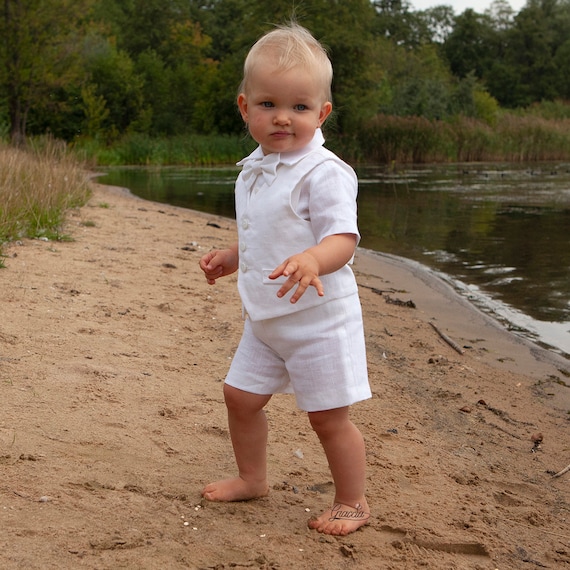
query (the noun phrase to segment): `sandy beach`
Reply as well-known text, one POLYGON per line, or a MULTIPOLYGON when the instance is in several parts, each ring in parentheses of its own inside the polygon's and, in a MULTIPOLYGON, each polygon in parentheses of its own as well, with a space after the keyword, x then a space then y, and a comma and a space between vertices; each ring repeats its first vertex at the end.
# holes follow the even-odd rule
POLYGON ((297 410, 292 396, 275 396, 266 409, 271 430, 268 452, 272 490, 267 498, 241 503, 208 503, 199 494, 208 481, 235 474, 222 394, 222 382, 243 329, 235 275, 208 287, 197 262, 206 251, 229 244, 237 237, 233 220, 141 200, 117 188, 96 185, 88 205, 69 213, 66 231, 73 241, 24 240, 6 247, 5 268, 0 270, 0 568, 5 569, 326 569, 448 569, 513 570, 528 568, 570 569, 570 472, 554 477, 570 464, 570 363, 509 333, 420 266, 394 257, 358 250, 354 265, 364 313, 372 398, 353 407, 352 418, 366 438, 368 466, 367 493, 373 516, 367 526, 344 538, 326 537, 308 529, 306 519, 330 506, 334 491, 325 457, 304 413, 297 410))

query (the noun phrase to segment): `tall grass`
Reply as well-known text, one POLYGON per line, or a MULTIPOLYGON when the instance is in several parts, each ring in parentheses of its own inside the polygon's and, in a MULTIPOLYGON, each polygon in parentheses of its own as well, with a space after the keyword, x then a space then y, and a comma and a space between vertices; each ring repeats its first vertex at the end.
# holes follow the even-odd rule
POLYGON ((383 115, 379 115, 362 128, 358 136, 361 157, 367 162, 378 163, 414 163, 447 161, 451 159, 453 151, 448 125, 440 121, 432 121, 423 117, 403 117, 383 115))
POLYGON ((233 164, 251 152, 256 145, 248 136, 206 135, 189 135, 170 138, 158 138, 143 134, 132 133, 107 146, 101 144, 94 140, 79 140, 74 145, 75 153, 100 166, 133 165, 155 165, 159 166, 176 165, 207 166, 226 164, 233 164))
MULTIPOLYGON (((570 119, 558 108, 543 106, 525 114, 510 112, 498 112, 487 121, 461 116, 446 120, 431 120, 424 117, 380 115, 370 120, 349 136, 342 133, 328 132, 327 146, 351 162, 388 163, 469 162, 570 160, 570 119)), ((207 135, 188 135, 171 138, 156 138, 143 134, 131 133, 107 146, 95 140, 77 140, 73 146, 75 152, 94 166, 135 165, 175 165, 208 166, 234 163, 250 153, 257 144, 248 136, 207 135)), ((562 110, 567 108, 560 103, 562 110)))
POLYGON ((554 120, 535 116, 527 116, 519 117, 512 115, 505 115, 498 124, 496 135, 502 142, 502 151, 503 159, 509 161, 520 161, 525 162, 559 160, 567 160, 570 156, 570 118, 554 120))
POLYGON ((90 193, 88 173, 75 156, 68 151, 65 144, 49 138, 41 138, 30 142, 28 149, 23 150, 10 147, 0 143, 0 247, 5 242, 18 239, 44 237, 50 239, 63 239, 62 228, 67 210, 85 203, 90 193))
POLYGON ((359 155, 365 162, 380 163, 476 162, 487 161, 532 162, 537 161, 570 160, 570 119, 549 119, 539 116, 520 116, 503 112, 492 126, 483 121, 464 117, 457 117, 449 121, 437 121, 419 117, 379 116, 363 126, 358 136, 359 155))

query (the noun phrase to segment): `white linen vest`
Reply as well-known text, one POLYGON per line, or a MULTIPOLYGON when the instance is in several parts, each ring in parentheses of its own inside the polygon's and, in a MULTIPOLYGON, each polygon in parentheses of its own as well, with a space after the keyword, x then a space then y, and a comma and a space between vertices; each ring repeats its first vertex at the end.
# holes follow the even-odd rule
POLYGON ((252 320, 268 319, 289 314, 356 293, 358 289, 354 275, 350 267, 346 265, 334 272, 320 277, 325 293, 323 297, 318 296, 316 289, 310 286, 295 304, 290 303, 290 298, 297 286, 282 298, 278 298, 276 294, 286 277, 269 280, 268 275, 287 258, 317 244, 310 222, 299 217, 291 204, 292 195, 296 187, 313 169, 327 160, 334 160, 340 167, 351 171, 356 183, 354 172, 332 152, 320 146, 293 164, 281 163, 277 166, 276 176, 270 184, 256 191, 248 188, 242 172, 236 182, 236 219, 238 228, 239 254, 238 289, 246 312, 252 320))

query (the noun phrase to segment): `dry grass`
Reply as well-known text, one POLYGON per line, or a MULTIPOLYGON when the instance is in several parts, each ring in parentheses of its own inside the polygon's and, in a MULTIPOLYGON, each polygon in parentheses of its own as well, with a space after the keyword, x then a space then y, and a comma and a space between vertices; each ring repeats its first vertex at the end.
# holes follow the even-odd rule
POLYGON ((65 144, 51 139, 40 139, 31 144, 26 150, 16 149, 0 143, 0 245, 5 242, 25 238, 63 239, 62 227, 67 209, 84 204, 90 194, 88 172, 66 148, 65 144))
POLYGON ((362 127, 360 141, 364 160, 373 163, 401 163, 497 161, 524 162, 562 160, 568 160, 570 156, 570 119, 547 119, 536 116, 518 116, 506 112, 501 114, 494 125, 475 119, 459 117, 451 121, 431 121, 422 117, 378 116, 362 127))

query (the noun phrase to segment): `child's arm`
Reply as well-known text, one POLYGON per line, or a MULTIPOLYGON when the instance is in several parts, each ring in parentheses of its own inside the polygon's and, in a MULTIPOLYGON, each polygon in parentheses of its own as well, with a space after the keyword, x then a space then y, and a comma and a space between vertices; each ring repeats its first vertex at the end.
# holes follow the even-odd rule
POLYGON ((294 304, 304 293, 309 286, 315 287, 319 296, 324 296, 324 289, 319 277, 336 271, 348 263, 354 254, 357 241, 357 236, 353 234, 336 234, 325 237, 319 244, 308 249, 301 253, 291 256, 282 263, 269 275, 269 279, 274 279, 282 275, 288 278, 277 293, 277 297, 282 297, 296 285, 299 285, 289 301, 294 304))
POLYGON ((221 250, 214 250, 204 255, 200 260, 200 268, 204 271, 208 284, 213 285, 218 278, 232 274, 238 269, 239 258, 238 249, 238 244, 236 243, 227 249, 221 250))

